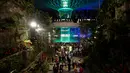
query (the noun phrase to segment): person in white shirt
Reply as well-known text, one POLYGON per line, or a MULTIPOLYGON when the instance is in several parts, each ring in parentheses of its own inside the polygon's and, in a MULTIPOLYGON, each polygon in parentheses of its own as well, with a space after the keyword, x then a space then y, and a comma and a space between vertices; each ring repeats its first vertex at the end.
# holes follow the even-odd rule
POLYGON ((80 69, 81 68, 77 67, 77 73, 80 73, 80 69))

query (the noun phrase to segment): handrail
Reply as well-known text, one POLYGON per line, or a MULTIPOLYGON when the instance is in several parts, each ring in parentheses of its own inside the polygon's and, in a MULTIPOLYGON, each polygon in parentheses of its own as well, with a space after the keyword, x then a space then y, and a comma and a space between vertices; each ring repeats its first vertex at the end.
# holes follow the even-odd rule
POLYGON ((37 64, 35 63, 39 62, 41 61, 39 61, 41 56, 43 52, 42 50, 36 57, 34 61, 29 65, 27 65, 29 66, 24 69, 20 71, 22 72, 19 73, 27 72, 25 71, 30 71, 30 69, 35 67, 37 64), (34 65, 33 67, 31 66, 34 65), (35 64, 36 64, 36 65, 35 66, 35 64))
MULTIPOLYGON (((55 19, 52 21, 57 22, 73 22, 73 19, 67 19, 69 18, 65 19, 55 19)), ((77 22, 86 21, 95 21, 97 19, 91 19, 85 18, 84 18, 77 19, 77 22)))
MULTIPOLYGON (((3 61, 8 59, 9 58, 20 54, 24 51, 26 51, 24 50, 21 51, 16 53, 15 53, 6 57, 1 59, 0 62, 4 62, 3 61)), ((26 50, 27 51, 31 51, 33 50, 28 50, 30 49, 26 50)))

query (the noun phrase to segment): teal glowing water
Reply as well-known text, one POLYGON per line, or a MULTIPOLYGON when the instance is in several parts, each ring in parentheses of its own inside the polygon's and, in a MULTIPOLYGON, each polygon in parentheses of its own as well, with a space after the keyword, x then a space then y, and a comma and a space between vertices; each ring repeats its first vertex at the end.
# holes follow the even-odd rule
POLYGON ((61 27, 60 30, 60 37, 55 39, 54 42, 58 42, 69 43, 79 42, 80 41, 79 37, 80 39, 79 34, 80 36, 80 29, 77 27, 61 27))

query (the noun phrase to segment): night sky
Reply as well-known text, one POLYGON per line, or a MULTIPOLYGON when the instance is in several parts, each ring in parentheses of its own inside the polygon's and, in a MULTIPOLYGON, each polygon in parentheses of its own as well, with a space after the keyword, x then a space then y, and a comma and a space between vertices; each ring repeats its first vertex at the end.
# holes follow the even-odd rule
MULTIPOLYGON (((99 7, 99 3, 103 4, 102 3, 103 0, 70 0, 71 2, 70 6, 71 8, 75 8, 78 9, 76 8, 81 9, 97 9, 99 7)), ((55 7, 61 6, 60 3, 61 0, 35 0, 35 4, 36 8, 43 9, 43 8, 47 8, 58 9, 55 7)))
MULTIPOLYGON (((71 0, 70 7, 74 9, 74 11, 78 11, 89 10, 89 13, 87 13, 91 16, 92 15, 92 17, 94 13, 95 14, 94 17, 96 16, 97 10, 99 7, 99 2, 101 6, 101 3, 102 5, 103 0, 87 0, 89 1, 85 0, 71 0), (94 10, 96 11, 91 11, 94 10), (89 14, 90 12, 91 14, 89 14)), ((62 0, 35 0, 35 7, 39 9, 49 13, 51 15, 49 16, 56 17, 59 15, 57 10, 62 7, 60 1, 62 0), (61 7, 58 7, 59 6, 61 7)))

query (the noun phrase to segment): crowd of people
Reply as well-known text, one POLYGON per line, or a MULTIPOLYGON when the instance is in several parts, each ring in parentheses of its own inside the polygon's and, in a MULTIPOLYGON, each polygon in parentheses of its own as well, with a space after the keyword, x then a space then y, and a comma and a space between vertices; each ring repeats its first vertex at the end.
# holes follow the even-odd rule
POLYGON ((55 53, 55 57, 52 58, 52 62, 54 62, 53 71, 55 73, 63 73, 67 71, 69 72, 76 73, 83 73, 82 63, 81 60, 75 60, 73 57, 75 52, 75 54, 79 54, 81 53, 77 50, 76 52, 76 50, 72 50, 72 51, 67 50, 67 46, 66 48, 62 48, 56 49, 55 53), (80 53, 77 53, 78 52, 80 53))

